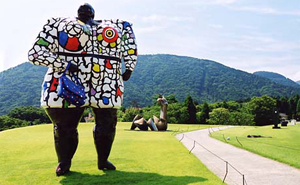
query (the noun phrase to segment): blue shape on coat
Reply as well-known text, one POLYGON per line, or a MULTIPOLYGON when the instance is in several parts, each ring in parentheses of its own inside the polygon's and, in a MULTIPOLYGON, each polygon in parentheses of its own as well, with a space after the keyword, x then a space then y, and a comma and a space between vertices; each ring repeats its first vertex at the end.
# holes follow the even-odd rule
POLYGON ((68 40, 68 34, 66 32, 62 31, 60 31, 59 34, 59 43, 61 46, 65 46, 68 40))
POLYGON ((125 21, 123 24, 123 28, 126 29, 128 25, 129 27, 130 25, 131 24, 125 21))
POLYGON ((109 99, 106 97, 104 97, 102 98, 103 104, 108 105, 109 103, 109 99))

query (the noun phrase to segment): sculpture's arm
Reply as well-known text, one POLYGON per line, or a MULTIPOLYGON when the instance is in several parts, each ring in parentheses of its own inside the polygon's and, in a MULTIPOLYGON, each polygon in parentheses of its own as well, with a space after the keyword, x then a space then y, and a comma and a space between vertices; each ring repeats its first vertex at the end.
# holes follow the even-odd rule
POLYGON ((135 36, 131 24, 125 21, 123 23, 122 42, 121 51, 122 49, 122 56, 124 60, 125 64, 126 71, 133 71, 136 65, 137 59, 137 48, 135 36))
POLYGON ((47 66, 48 67, 52 68, 57 71, 64 71, 67 65, 67 62, 59 58, 59 57, 56 53, 58 50, 58 39, 57 28, 61 19, 62 18, 53 18, 48 20, 46 24, 44 25, 43 29, 39 34, 31 49, 29 50, 28 54, 28 58, 31 63, 35 65, 47 66))

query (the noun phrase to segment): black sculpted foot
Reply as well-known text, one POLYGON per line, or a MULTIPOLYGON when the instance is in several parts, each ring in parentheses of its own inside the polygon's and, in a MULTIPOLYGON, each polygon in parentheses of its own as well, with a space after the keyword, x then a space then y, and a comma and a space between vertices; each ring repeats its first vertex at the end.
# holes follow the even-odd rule
POLYGON ((103 164, 99 164, 98 166, 99 170, 116 170, 116 168, 111 162, 107 161, 103 164))
POLYGON ((56 174, 57 176, 61 176, 67 174, 70 170, 70 166, 72 165, 69 164, 59 163, 56 169, 56 174))

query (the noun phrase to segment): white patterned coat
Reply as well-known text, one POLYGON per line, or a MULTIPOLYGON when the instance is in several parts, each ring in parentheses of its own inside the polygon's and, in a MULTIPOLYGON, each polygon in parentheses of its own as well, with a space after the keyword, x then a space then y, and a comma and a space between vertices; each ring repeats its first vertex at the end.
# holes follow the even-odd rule
MULTIPOLYGON (((85 89, 86 98, 83 107, 88 106, 98 108, 117 108, 121 106, 123 99, 124 86, 122 77, 121 64, 122 58, 127 70, 133 71, 135 67, 137 59, 137 48, 133 31, 130 23, 119 20, 104 20, 98 21, 99 25, 88 26, 79 20, 68 18, 50 18, 39 34, 33 46, 28 55, 29 60, 32 64, 46 66, 49 68, 45 76, 42 87, 41 106, 45 108, 66 108, 75 106, 61 98, 57 94, 58 79, 62 74, 66 67, 69 61, 78 66, 79 72, 75 74, 85 89)), ((67 76, 75 81, 71 74, 67 72, 67 76)))

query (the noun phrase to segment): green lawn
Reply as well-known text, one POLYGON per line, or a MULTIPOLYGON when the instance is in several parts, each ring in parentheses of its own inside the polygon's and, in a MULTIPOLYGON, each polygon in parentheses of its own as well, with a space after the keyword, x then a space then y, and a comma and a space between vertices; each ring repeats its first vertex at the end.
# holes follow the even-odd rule
POLYGON ((272 129, 272 126, 256 127, 252 127, 248 126, 231 128, 216 132, 212 132, 212 137, 224 142, 226 142, 233 145, 272 159, 288 164, 297 168, 300 168, 300 125, 289 125, 286 127, 281 127, 281 129, 272 129), (266 136, 266 138, 247 138, 247 135, 259 135, 266 136), (236 137, 237 137, 241 144, 238 143, 236 137), (229 137, 229 140, 226 139, 229 137))
POLYGON ((74 157, 70 174, 66 176, 56 177, 55 170, 57 163, 53 140, 52 129, 51 124, 20 128, 0 132, 0 185, 53 185, 57 184, 70 185, 111 185, 138 184, 155 185, 159 184, 182 185, 211 184, 210 185, 222 184, 221 180, 213 174, 193 155, 189 154, 188 150, 174 137, 174 131, 184 131, 200 129, 208 126, 190 125, 169 125, 169 131, 165 132, 157 132, 129 131, 130 123, 118 123, 116 139, 111 154, 110 159, 117 167, 117 171, 109 171, 105 172, 97 170, 96 151, 93 143, 92 132, 93 124, 89 123, 81 123, 79 127, 79 147, 74 157))

